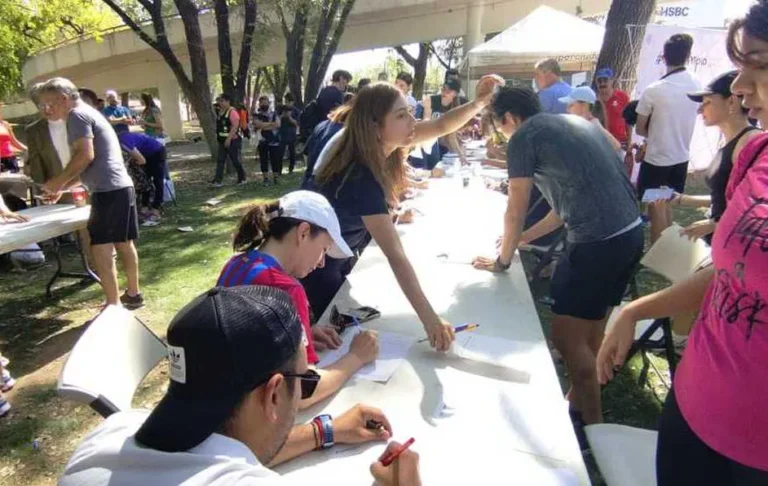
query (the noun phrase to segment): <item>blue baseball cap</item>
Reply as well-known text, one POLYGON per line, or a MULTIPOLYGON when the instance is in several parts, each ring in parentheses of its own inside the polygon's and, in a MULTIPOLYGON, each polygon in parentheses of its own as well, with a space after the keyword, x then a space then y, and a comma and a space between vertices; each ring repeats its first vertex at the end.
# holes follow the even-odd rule
POLYGON ((576 102, 584 102, 590 104, 595 104, 597 100, 597 97, 595 93, 591 88, 586 86, 584 86, 573 89, 569 96, 559 98, 560 103, 569 104, 576 102))
POLYGON ((595 79, 607 78, 610 79, 614 78, 614 71, 610 68, 602 68, 597 71, 595 75, 595 79))

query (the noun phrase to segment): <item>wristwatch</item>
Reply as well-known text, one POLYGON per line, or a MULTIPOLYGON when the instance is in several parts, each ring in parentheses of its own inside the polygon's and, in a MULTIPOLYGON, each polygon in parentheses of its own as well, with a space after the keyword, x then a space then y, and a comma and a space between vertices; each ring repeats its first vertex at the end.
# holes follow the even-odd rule
POLYGON ((511 262, 507 263, 506 264, 501 261, 501 257, 500 256, 495 260, 494 265, 494 269, 492 269, 496 272, 504 272, 508 270, 511 266, 511 262))
POLYGON ((334 445, 333 423, 331 415, 325 414, 316 417, 313 421, 318 427, 321 437, 321 449, 327 449, 333 447, 334 445))

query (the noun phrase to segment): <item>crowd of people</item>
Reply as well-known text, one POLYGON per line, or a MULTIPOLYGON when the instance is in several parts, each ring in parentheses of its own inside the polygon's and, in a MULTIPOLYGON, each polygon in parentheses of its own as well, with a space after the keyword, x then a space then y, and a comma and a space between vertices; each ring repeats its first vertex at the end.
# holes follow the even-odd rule
MULTIPOLYGON (((436 313, 424 292, 394 225, 412 220, 397 211, 409 187, 425 187, 414 168, 431 168, 449 150, 462 159, 461 131, 481 119, 491 166, 507 169, 507 203, 496 257, 479 256, 471 262, 478 271, 506 272, 517 249, 565 230, 565 248, 551 275, 552 320, 550 338, 565 363, 570 384, 566 397, 577 437, 585 425, 602 423, 601 387, 616 375, 634 342, 636 321, 699 311, 661 416, 656 459, 657 484, 730 484, 747 486, 768 484, 768 429, 762 415, 768 403, 768 322, 765 284, 768 280, 768 136, 759 128, 768 125, 768 1, 760 0, 730 28, 726 49, 737 70, 720 75, 703 88, 687 68, 694 39, 676 33, 663 44, 667 73, 633 101, 616 87, 614 70, 603 66, 595 72, 594 86, 570 87, 555 59, 541 60, 533 70, 537 90, 506 86, 499 76, 484 76, 476 86, 474 101, 467 100, 454 73, 447 73, 441 92, 418 102, 409 94, 414 79, 407 73, 398 74, 394 81, 360 82, 354 96, 347 93, 353 76, 340 70, 301 113, 288 95, 273 110, 269 98, 260 97, 256 113, 243 112, 226 93, 217 98, 218 161, 214 184, 221 184, 227 158, 231 159, 241 183, 247 180, 240 157, 242 138, 253 127, 265 184, 278 183, 286 153, 294 169, 297 142, 304 143, 307 166, 301 189, 246 211, 235 229, 232 257, 224 264, 215 287, 194 299, 175 316, 166 333, 171 356, 169 390, 152 412, 124 411, 110 416, 83 441, 69 462, 60 484, 282 484, 272 467, 316 449, 391 439, 391 427, 383 411, 361 404, 336 417, 324 414, 305 424, 293 425, 297 412, 329 398, 378 353, 378 336, 370 330, 355 336, 348 353, 327 367, 317 369, 318 351, 340 347, 343 324, 316 324, 370 242, 378 244, 436 353, 449 349, 455 338, 453 326, 436 313), (691 238, 705 238, 711 246, 713 263, 688 279, 623 306, 607 333, 606 319, 621 301, 644 251, 646 218, 653 243, 672 222, 672 208, 678 205, 712 208, 709 217, 682 230, 691 238), (711 196, 685 195, 693 125, 697 116, 721 131, 723 144, 706 174, 711 196), (672 198, 641 206, 644 191, 665 187, 674 189, 672 198), (634 147, 633 132, 646 140, 634 147), (636 163, 640 165, 636 183, 631 182, 636 163)), ((108 92, 103 112, 95 110, 71 82, 57 77, 35 88, 34 95, 44 119, 31 127, 31 133, 49 131, 50 147, 30 138, 30 157, 50 203, 72 184, 85 184, 91 195, 92 212, 87 236, 108 304, 142 305, 135 240, 138 235, 136 194, 121 152, 154 167, 146 173, 155 185, 165 163, 164 147, 150 133, 139 136, 127 129, 130 120, 108 92), (120 297, 112 252, 122 258, 129 288, 120 297)), ((369 469, 378 485, 419 485, 418 454, 408 449, 392 464, 382 458, 369 469)), ((163 124, 150 99, 145 99, 145 125, 163 124)), ((0 201, 0 218, 19 218, 0 201)), ((3 390, 13 386, 13 379, 3 371, 3 390)), ((142 201, 155 210, 163 198, 142 201)), ((390 442, 386 452, 400 451, 400 444, 390 442)), ((0 414, 7 404, 0 393, 0 414)))

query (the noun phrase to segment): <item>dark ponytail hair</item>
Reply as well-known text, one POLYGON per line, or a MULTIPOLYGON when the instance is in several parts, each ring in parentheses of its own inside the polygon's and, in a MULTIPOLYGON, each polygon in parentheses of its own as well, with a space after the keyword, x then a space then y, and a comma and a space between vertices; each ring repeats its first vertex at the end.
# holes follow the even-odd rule
POLYGON ((298 219, 283 216, 278 199, 266 204, 252 206, 240 220, 233 241, 233 249, 237 252, 246 252, 259 247, 264 242, 270 238, 274 238, 279 241, 291 230, 303 223, 310 224, 310 235, 313 239, 326 230, 314 224, 298 219))
POLYGON ((730 26, 727 38, 727 53, 731 61, 738 66, 748 65, 753 63, 742 49, 737 38, 742 29, 745 34, 768 43, 768 0, 760 0, 750 8, 747 14, 744 18, 733 21, 730 26))

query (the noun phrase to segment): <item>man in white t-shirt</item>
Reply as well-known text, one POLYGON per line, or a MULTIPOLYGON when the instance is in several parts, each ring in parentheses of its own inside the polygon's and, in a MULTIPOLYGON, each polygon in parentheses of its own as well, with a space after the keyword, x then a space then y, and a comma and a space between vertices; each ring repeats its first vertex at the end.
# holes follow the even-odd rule
MULTIPOLYGON (((72 456, 59 482, 59 486, 246 485, 287 485, 270 467, 317 449, 332 447, 336 443, 354 444, 390 439, 391 428, 385 416, 377 409, 359 405, 334 419, 329 415, 320 415, 308 424, 294 425, 300 399, 311 396, 321 377, 308 367, 301 325, 289 294, 275 288, 259 286, 242 286, 230 288, 214 288, 199 296, 176 315, 167 331, 170 383, 166 395, 151 413, 137 410, 119 412, 112 415, 84 439, 72 456)), ((407 451, 387 468, 379 460, 370 469, 378 485, 419 485, 417 454, 407 451)), ((391 442, 389 452, 400 445, 391 442)))
MULTIPOLYGON (((664 43, 664 59, 667 66, 667 73, 660 80, 653 83, 645 90, 640 99, 636 110, 638 115, 636 128, 637 134, 647 138, 647 148, 645 158, 641 163, 638 179, 638 194, 641 199, 645 190, 665 186, 672 188, 679 193, 684 193, 690 150, 690 145, 697 115, 698 106, 687 97, 687 93, 699 91, 702 85, 684 68, 690 57, 694 39, 686 34, 675 34, 664 43)), ((660 235, 672 222, 671 209, 664 205, 650 205, 649 212, 651 223, 651 242, 656 241, 660 235)))

